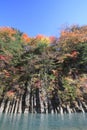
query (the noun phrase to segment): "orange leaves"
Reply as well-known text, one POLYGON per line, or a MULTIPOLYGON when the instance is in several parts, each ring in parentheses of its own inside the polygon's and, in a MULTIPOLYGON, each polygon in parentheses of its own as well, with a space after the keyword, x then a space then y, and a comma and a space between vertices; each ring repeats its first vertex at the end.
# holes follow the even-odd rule
MULTIPOLYGON (((54 42, 55 41, 55 37, 53 36, 47 37, 49 36, 45 36, 41 34, 40 34, 35 37, 30 37, 25 33, 22 34, 21 32, 20 38, 22 42, 22 43, 27 44, 29 43, 31 45, 35 45, 35 46, 39 43, 45 44, 49 45, 49 44, 54 42)), ((9 27, 0 27, 0 39, 5 43, 10 43, 10 41, 15 41, 17 37, 15 36, 19 35, 19 33, 16 29, 9 27)))
POLYGON ((10 90, 10 92, 9 90, 6 94, 7 97, 12 98, 16 95, 15 94, 14 92, 10 90))
POLYGON ((81 37, 81 34, 79 34, 75 32, 67 32, 63 31, 62 33, 61 31, 60 41, 64 40, 62 41, 65 42, 70 42, 75 44, 79 42, 80 42, 82 41, 78 38, 81 37))
POLYGON ((58 74, 57 70, 52 70, 52 72, 56 77, 58 74))
POLYGON ((76 58, 79 53, 77 51, 73 50, 71 53, 71 56, 76 58))
POLYGON ((49 37, 50 43, 53 43, 56 39, 56 37, 52 36, 49 37))
POLYGON ((6 36, 12 39, 12 40, 16 40, 14 38, 15 33, 16 35, 16 30, 13 29, 9 27, 0 27, 0 37, 3 38, 1 39, 5 41, 6 39, 5 38, 6 36))
POLYGON ((24 33, 22 36, 22 38, 25 43, 29 43, 30 41, 30 39, 27 34, 24 33))
POLYGON ((61 35, 59 39, 60 42, 70 42, 74 44, 83 43, 83 42, 87 42, 87 26, 80 27, 76 26, 71 26, 73 27, 69 27, 69 29, 66 29, 61 31, 61 35))
POLYGON ((9 27, 0 27, 0 33, 4 33, 5 32, 9 34, 11 37, 11 35, 16 34, 16 30, 13 29, 9 27))
POLYGON ((80 27, 76 26, 71 26, 73 27, 66 28, 66 29, 61 31, 61 34, 58 40, 58 46, 62 51, 63 53, 67 55, 67 57, 72 57, 70 58, 76 59, 77 55, 78 57, 78 52, 71 52, 75 49, 78 49, 78 46, 81 44, 85 44, 87 41, 87 26, 80 27), (71 53, 68 55, 66 54, 71 53))
POLYGON ((40 40, 46 36, 40 34, 35 37, 37 38, 35 39, 40 40))
POLYGON ((80 52, 78 52, 75 50, 74 50, 70 53, 65 54, 66 57, 77 58, 77 57, 79 53, 80 52))

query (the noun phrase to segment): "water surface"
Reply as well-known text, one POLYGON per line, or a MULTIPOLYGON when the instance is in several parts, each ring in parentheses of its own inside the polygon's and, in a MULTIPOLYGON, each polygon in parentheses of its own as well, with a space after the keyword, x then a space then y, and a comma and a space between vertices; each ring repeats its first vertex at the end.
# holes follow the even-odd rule
POLYGON ((13 114, 15 115, 9 114, 0 114, 0 130, 87 130, 87 114, 69 114, 71 115, 67 114, 65 115, 53 114, 54 115, 50 114, 46 114, 48 115, 42 114, 13 114))

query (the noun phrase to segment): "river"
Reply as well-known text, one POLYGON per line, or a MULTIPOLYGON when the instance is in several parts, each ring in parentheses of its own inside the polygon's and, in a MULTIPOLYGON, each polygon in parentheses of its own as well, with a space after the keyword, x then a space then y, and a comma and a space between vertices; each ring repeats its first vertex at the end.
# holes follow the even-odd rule
POLYGON ((73 113, 75 114, 67 114, 63 115, 57 114, 45 114, 47 115, 43 114, 0 114, 0 130, 87 130, 87 114, 77 113, 73 113))

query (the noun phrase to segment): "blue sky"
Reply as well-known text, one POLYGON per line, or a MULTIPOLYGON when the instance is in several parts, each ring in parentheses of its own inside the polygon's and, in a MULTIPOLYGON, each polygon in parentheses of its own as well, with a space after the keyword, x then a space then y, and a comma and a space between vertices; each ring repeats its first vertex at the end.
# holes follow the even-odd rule
POLYGON ((48 36, 52 35, 57 36, 59 35, 59 31, 65 26, 74 24, 85 25, 87 24, 87 0, 1 0, 0 3, 0 26, 8 26, 16 28, 23 32, 27 33, 30 36, 35 36, 38 34, 43 34, 48 36))

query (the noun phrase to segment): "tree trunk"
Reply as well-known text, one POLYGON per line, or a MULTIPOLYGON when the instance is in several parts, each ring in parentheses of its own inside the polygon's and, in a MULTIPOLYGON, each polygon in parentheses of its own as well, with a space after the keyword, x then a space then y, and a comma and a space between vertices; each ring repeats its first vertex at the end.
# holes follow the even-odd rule
POLYGON ((41 113, 41 109, 40 102, 39 92, 39 88, 36 88, 36 111, 37 113, 41 113))
POLYGON ((22 113, 24 113, 26 106, 26 98, 27 90, 27 86, 25 86, 24 93, 22 97, 22 113))
POLYGON ((8 99, 6 99, 5 102, 4 106, 3 113, 5 113, 7 107, 8 99))
POLYGON ((32 87, 30 91, 30 92, 29 105, 29 112, 32 113, 32 87))

